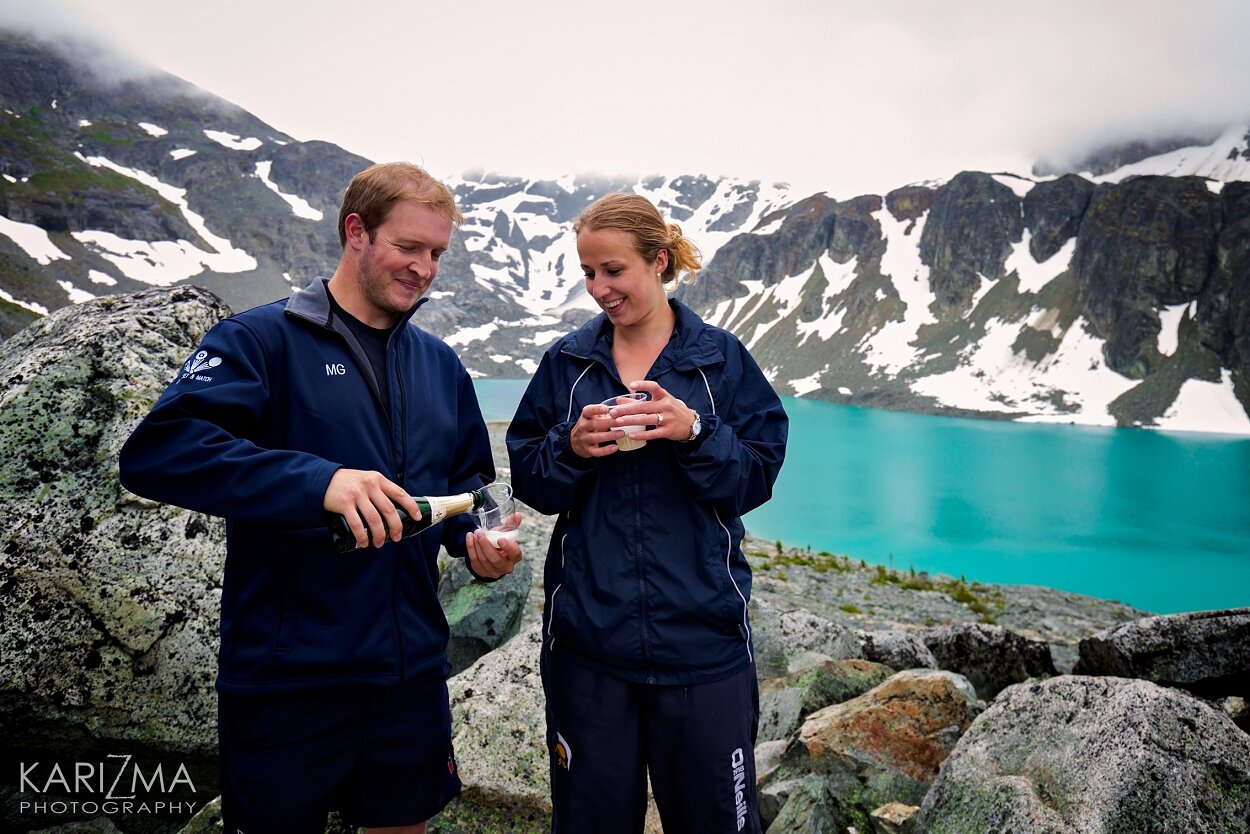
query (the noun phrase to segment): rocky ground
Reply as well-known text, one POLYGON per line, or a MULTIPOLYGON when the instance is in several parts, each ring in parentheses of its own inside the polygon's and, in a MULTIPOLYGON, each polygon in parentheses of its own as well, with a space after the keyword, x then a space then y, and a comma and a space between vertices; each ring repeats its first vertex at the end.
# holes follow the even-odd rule
MULTIPOLYGON (((999 834, 1091 834, 1224 832, 1250 834, 1250 609, 1148 617, 1123 605, 1042 588, 984 585, 970 579, 897 572, 854 559, 749 538, 743 548, 755 571, 751 640, 761 683, 761 737, 755 751, 761 815, 770 834, 999 834)), ((214 663, 225 531, 221 520, 140 499, 119 487, 115 457, 123 439, 220 311, 218 302, 191 288, 109 298, 54 313, 0 345, 0 445, 15 451, 0 464, 0 513, 8 522, 0 547, 0 761, 10 773, 27 764, 102 762, 123 754, 145 767, 187 765, 195 786, 146 793, 203 802, 216 793, 214 663)), ((452 627, 450 695, 464 794, 431 825, 432 834, 541 834, 550 828, 548 769, 539 663, 542 567, 553 520, 531 512, 520 536, 527 558, 513 575, 493 584, 473 583, 462 563, 447 563, 438 592, 452 627)), ((84 820, 96 811, 23 811, 19 802, 81 799, 71 786, 48 777, 43 785, 0 784, 0 830, 158 834, 174 831, 189 811, 84 820)), ((185 828, 188 833, 218 831, 219 812, 210 806, 185 828)), ((490 426, 501 479, 508 476, 503 423, 490 426)))

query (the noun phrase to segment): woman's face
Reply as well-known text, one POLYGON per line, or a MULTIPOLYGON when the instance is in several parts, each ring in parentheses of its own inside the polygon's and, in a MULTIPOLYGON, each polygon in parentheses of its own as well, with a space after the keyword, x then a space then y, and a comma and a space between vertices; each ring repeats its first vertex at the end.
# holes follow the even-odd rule
POLYGON ((662 249, 654 261, 646 261, 634 247, 634 238, 630 233, 614 229, 584 229, 577 234, 577 247, 587 291, 616 326, 630 326, 641 322, 658 309, 667 309, 667 298, 659 276, 667 266, 668 252, 662 249))

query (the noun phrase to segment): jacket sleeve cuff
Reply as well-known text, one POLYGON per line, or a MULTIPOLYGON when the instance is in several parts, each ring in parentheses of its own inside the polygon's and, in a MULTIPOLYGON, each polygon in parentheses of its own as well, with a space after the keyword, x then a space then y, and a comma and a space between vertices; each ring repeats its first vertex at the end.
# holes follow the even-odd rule
POLYGON ((308 504, 305 510, 312 526, 323 522, 325 510, 324 505, 326 492, 333 477, 342 466, 336 463, 326 461, 312 473, 309 479, 309 487, 308 504))
POLYGON ((721 425, 721 421, 718 415, 701 416, 702 424, 702 429, 698 437, 688 441, 684 441, 677 444, 679 449, 689 453, 696 451, 704 445, 713 434, 715 434, 721 425))
POLYGON ((594 463, 591 459, 582 458, 573 451, 571 445, 571 431, 576 422, 567 422, 554 427, 551 431, 555 460, 561 464, 582 470, 589 470, 594 463))
POLYGON ((441 522, 445 525, 442 543, 448 555, 453 558, 462 560, 466 568, 476 581, 490 584, 503 577, 489 578, 483 577, 474 571, 465 542, 465 538, 470 530, 475 529, 474 524, 465 517, 457 517, 441 522))
POLYGON ((487 584, 496 582, 503 578, 503 576, 491 578, 483 577, 474 571, 471 560, 466 554, 464 561, 466 568, 473 577, 476 582, 486 583, 487 584))

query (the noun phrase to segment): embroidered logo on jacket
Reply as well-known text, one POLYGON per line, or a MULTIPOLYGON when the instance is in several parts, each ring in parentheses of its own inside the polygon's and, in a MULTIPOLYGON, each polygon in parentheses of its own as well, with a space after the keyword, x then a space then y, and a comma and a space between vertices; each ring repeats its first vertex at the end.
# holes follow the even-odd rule
POLYGON ((179 381, 190 379, 197 381, 211 381, 213 377, 200 372, 218 367, 223 361, 220 357, 209 357, 207 351, 201 350, 185 363, 182 370, 182 375, 179 381))

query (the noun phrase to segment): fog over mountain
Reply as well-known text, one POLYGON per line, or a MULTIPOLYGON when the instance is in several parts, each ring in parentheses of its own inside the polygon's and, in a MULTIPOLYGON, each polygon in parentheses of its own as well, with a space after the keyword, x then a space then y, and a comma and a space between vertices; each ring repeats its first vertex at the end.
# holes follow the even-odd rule
POLYGON ((1250 89, 1234 80, 1250 76, 1250 52, 1240 42, 1250 23, 1250 6, 1238 0, 1143 1, 1128 10, 1117 0, 1049 0, 1041 4, 1008 4, 987 0, 940 4, 830 0, 820 3, 637 3, 603 8, 559 0, 528 7, 494 0, 436 6, 382 0, 369 8, 385 25, 355 31, 343 23, 341 5, 324 0, 274 0, 261 4, 193 4, 180 0, 41 0, 0 0, 0 20, 93 37, 141 64, 161 67, 241 106, 295 139, 328 141, 369 159, 413 159, 443 177, 482 167, 543 180, 590 170, 616 176, 685 172, 790 183, 802 197, 823 190, 841 199, 969 170, 1026 172, 1038 158, 1079 154, 1105 145, 1221 127, 1250 119, 1250 89))
MULTIPOLYGON (((706 269, 680 296, 707 318, 743 337, 780 392, 853 404, 935 413, 1097 425, 1131 425, 1250 434, 1250 125, 1241 122, 1217 133, 1129 142, 1018 172, 968 172, 847 199, 797 192, 782 183, 678 172, 636 177, 568 176, 554 180, 476 171, 450 180, 466 216, 417 323, 448 340, 476 376, 527 376, 545 347, 596 312, 584 293, 569 224, 586 205, 607 192, 629 189, 650 197, 701 246, 706 269)), ((370 161, 325 141, 299 141, 242 109, 165 73, 126 73, 103 80, 78 58, 24 35, 0 37, 0 332, 7 336, 33 318, 63 305, 155 285, 194 283, 214 291, 237 310, 285 295, 314 276, 330 274, 339 253, 334 221, 342 186, 370 161)))

